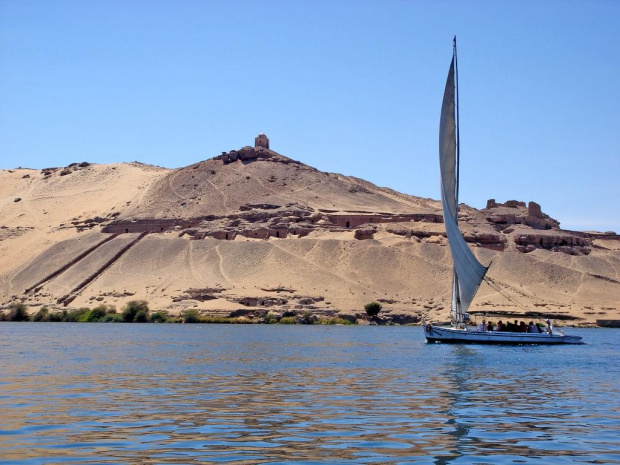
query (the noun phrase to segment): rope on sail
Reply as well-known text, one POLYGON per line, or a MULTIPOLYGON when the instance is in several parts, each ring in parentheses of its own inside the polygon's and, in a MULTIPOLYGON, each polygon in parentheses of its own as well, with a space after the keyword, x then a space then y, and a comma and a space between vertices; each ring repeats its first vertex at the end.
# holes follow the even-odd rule
POLYGON ((519 307, 523 310, 527 312, 529 310, 527 306, 505 292, 491 277, 485 276, 484 279, 489 285, 501 295, 505 298, 519 307))

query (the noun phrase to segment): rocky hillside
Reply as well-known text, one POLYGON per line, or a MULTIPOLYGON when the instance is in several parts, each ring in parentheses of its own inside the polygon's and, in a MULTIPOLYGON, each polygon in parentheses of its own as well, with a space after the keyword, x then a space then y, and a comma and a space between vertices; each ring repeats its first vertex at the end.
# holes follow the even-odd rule
MULTIPOLYGON (((259 316, 269 312, 283 314, 305 312, 354 318, 370 300, 383 301, 385 318, 402 323, 423 319, 447 320, 451 267, 439 201, 408 196, 355 178, 320 171, 270 150, 266 142, 232 151, 180 169, 170 170, 138 163, 115 165, 78 164, 41 170, 19 169, 0 172, 0 253, 7 258, 0 263, 0 306, 19 301, 35 307, 42 305, 60 308, 101 304, 121 305, 131 299, 146 299, 152 307, 177 312, 194 307, 207 314, 259 316)), ((490 200, 483 211, 461 205, 460 223, 466 239, 483 263, 493 262, 488 274, 494 285, 482 285, 473 308, 518 309, 517 304, 587 325, 598 318, 617 319, 620 305, 620 239, 616 234, 563 231, 558 221, 543 213, 538 203, 511 201, 500 203, 490 200)))

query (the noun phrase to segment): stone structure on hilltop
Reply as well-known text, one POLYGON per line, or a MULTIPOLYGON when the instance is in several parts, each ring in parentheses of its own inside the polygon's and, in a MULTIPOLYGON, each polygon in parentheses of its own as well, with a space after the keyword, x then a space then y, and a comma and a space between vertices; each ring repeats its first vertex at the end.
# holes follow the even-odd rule
POLYGON ((219 156, 213 158, 216 160, 222 160, 224 164, 228 164, 238 160, 242 161, 246 161, 262 159, 273 159, 276 161, 284 162, 284 158, 276 159, 273 156, 274 152, 271 151, 262 147, 253 147, 247 146, 237 150, 232 150, 229 152, 224 152, 219 156))
POLYGON ((244 161, 251 161, 259 159, 270 159, 273 161, 284 163, 288 163, 292 161, 286 157, 281 156, 275 152, 269 149, 269 140, 265 134, 261 133, 255 138, 255 147, 246 146, 238 150, 232 150, 229 152, 224 152, 219 156, 214 157, 215 160, 222 160, 225 165, 239 160, 244 161))
POLYGON ((260 147, 264 148, 269 149, 269 140, 265 134, 263 133, 259 133, 259 134, 255 139, 255 148, 259 148, 260 147))

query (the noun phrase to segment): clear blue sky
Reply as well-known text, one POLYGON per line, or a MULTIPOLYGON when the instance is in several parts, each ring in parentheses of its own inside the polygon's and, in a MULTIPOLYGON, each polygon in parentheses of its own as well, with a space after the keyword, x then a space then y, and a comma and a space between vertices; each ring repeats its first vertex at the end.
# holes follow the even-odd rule
POLYGON ((461 202, 483 209, 487 199, 536 201, 566 229, 620 230, 620 1, 500 1, 297 0, 293 1, 121 0, 0 0, 0 168, 65 166, 73 162, 113 163, 134 160, 167 167, 184 166, 252 143, 256 133, 266 132, 274 150, 322 170, 352 175, 414 195, 439 199, 437 140, 439 112, 452 49, 452 37, 457 34, 459 49, 461 121, 461 202))

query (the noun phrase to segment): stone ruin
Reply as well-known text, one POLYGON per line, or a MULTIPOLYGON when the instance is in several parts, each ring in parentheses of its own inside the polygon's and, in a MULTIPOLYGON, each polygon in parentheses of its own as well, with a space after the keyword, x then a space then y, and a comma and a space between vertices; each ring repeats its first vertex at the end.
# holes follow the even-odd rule
POLYGON ((255 148, 262 148, 269 149, 269 140, 265 134, 264 133, 260 133, 255 139, 255 148))
POLYGON ((222 160, 225 165, 237 161, 254 161, 260 159, 269 159, 274 158, 274 153, 269 150, 262 147, 253 147, 247 146, 237 150, 232 150, 229 152, 224 152, 219 156, 213 158, 217 160, 222 160))
POLYGON ((238 160, 243 161, 252 161, 260 159, 271 159, 275 161, 283 162, 287 163, 288 159, 282 156, 278 157, 277 154, 269 149, 269 140, 265 134, 261 133, 255 138, 255 147, 246 146, 238 150, 232 150, 229 152, 224 152, 219 156, 213 158, 217 160, 222 160, 224 164, 228 164, 238 160))
POLYGON ((538 249, 542 249, 566 253, 572 255, 586 255, 590 253, 592 244, 590 236, 584 233, 564 231, 560 230, 560 223, 542 212, 540 205, 532 201, 526 206, 525 202, 510 200, 502 204, 497 202, 493 199, 488 199, 486 207, 483 211, 487 220, 497 230, 506 234, 514 233, 513 238, 516 249, 521 252, 528 253, 538 249), (524 225, 541 232, 536 231, 529 233, 515 231, 514 225, 524 225))
POLYGON ((513 200, 509 200, 502 204, 495 201, 495 199, 488 199, 486 208, 483 210, 487 219, 494 227, 500 231, 512 225, 518 224, 522 224, 541 230, 559 229, 560 223, 556 220, 543 213, 540 205, 532 201, 526 206, 525 202, 513 200))

